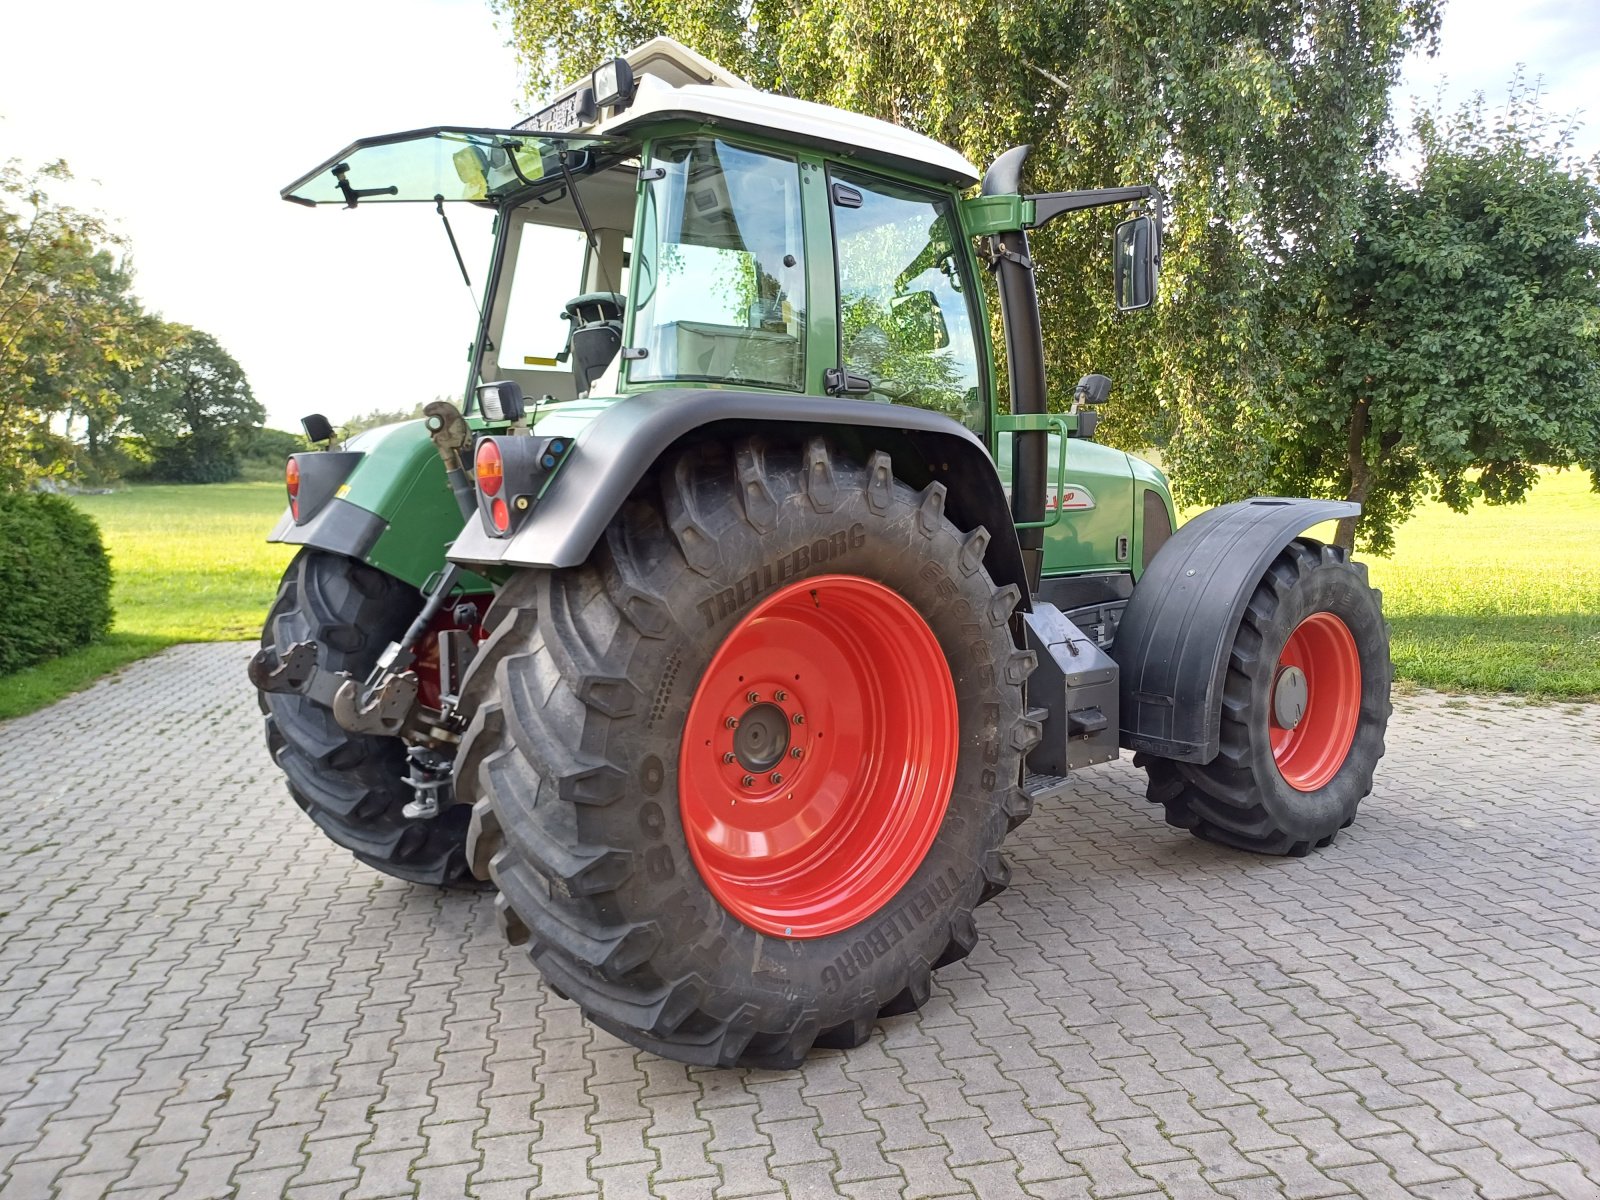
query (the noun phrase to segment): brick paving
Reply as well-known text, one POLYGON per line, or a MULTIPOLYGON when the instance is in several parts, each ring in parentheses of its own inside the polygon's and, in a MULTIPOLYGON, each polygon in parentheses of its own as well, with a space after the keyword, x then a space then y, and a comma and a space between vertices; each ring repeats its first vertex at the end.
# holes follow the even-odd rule
POLYGON ((1084 772, 1011 840, 1014 888, 980 913, 985 940, 968 961, 940 973, 925 1011, 887 1023, 858 1051, 821 1053, 790 1074, 693 1069, 638 1052, 584 1023, 497 934, 489 895, 412 887, 370 872, 333 847, 291 806, 264 751, 241 644, 179 647, 40 713, 0 727, 0 1196, 45 1197, 444 1197, 1055 1197, 1600 1197, 1600 708, 1415 696, 1399 703, 1378 790, 1334 847, 1305 860, 1259 860, 1208 846, 1161 825, 1127 762, 1084 772))

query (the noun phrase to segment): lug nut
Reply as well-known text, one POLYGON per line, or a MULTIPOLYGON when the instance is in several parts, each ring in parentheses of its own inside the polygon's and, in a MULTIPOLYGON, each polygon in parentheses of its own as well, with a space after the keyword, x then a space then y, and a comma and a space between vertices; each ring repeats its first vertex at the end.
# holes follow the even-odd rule
POLYGON ((759 701, 759 694, 753 690, 747 693, 746 698, 747 702, 753 705, 759 701))
POLYGON ((753 787, 755 782, 753 776, 747 774, 742 777, 742 786, 747 787, 753 787))
POLYGON ((780 703, 784 701, 788 698, 788 693, 780 688, 775 694, 774 699, 780 703))
POLYGON ((792 718, 792 723, 798 726, 802 725, 806 722, 803 713, 795 713, 792 718))
POLYGON ((724 764, 733 764, 736 760, 736 755, 731 751, 723 753, 722 760, 724 764))
POLYGON ((770 783, 777 785, 781 784, 783 780, 783 776, 778 772, 773 772, 769 778, 770 783))
POLYGON ((796 746, 791 749, 791 757, 798 760, 803 757, 804 752, 803 748, 796 746))
POLYGON ((738 719, 732 716, 730 716, 725 719, 725 724, 726 728, 731 729, 737 728, 738 724, 738 719))

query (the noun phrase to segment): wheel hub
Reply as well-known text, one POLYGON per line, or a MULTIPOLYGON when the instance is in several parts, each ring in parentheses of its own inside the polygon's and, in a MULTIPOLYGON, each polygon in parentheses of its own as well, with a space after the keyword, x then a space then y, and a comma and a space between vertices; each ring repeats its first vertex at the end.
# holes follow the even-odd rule
POLYGON ((782 762, 789 747, 790 715, 776 703, 765 701, 753 704, 737 720, 733 741, 733 751, 737 764, 749 772, 768 772, 782 762))
POLYGON ((961 735, 953 679, 938 640, 918 611, 894 590, 862 577, 822 574, 787 585, 759 604, 733 628, 712 658, 691 701, 679 757, 679 804, 689 848, 702 880, 726 910, 752 928, 783 937, 820 937, 856 925, 887 903, 919 867, 943 822, 954 780, 961 735))
POLYGON ((1298 726, 1305 713, 1308 700, 1308 686, 1305 672, 1293 665, 1280 668, 1274 684, 1273 697, 1273 716, 1275 724, 1281 729, 1292 730, 1298 726))
POLYGON ((1309 614, 1294 628, 1280 654, 1274 674, 1267 731, 1275 763, 1284 781, 1297 791, 1312 792, 1325 786, 1338 774, 1352 746, 1361 714, 1362 676, 1359 652, 1349 627, 1333 612, 1322 611, 1309 614))

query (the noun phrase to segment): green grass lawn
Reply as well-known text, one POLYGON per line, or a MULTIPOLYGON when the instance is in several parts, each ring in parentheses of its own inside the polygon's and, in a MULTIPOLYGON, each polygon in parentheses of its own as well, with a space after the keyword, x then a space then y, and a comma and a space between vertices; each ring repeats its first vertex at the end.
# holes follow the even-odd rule
POLYGON ((1600 696, 1600 495, 1590 490, 1588 474, 1546 472, 1525 504, 1497 507, 1478 506, 1464 516, 1430 504, 1398 530, 1394 556, 1370 561, 1372 582, 1383 591, 1398 679, 1446 690, 1515 692, 1544 697, 1600 696))
MULTIPOLYGON (((1539 697, 1600 697, 1600 501, 1583 474, 1546 473, 1526 504, 1499 508, 1480 507, 1463 516, 1431 504, 1399 530, 1394 557, 1371 561, 1372 581, 1383 590, 1398 678, 1415 684, 1455 691, 1507 691, 1539 697)), ((178 642, 254 638, 292 550, 262 541, 284 506, 281 483, 265 482, 201 486, 146 486, 111 495, 80 497, 77 502, 100 523, 115 571, 116 626, 106 642, 0 680, 0 719, 32 711, 127 663, 178 642)))
POLYGON ((293 549, 263 541, 285 505, 281 482, 192 486, 144 486, 109 495, 76 497, 76 502, 99 523, 114 571, 113 601, 116 613, 112 635, 101 643, 0 679, 0 719, 29 712, 82 687, 104 674, 175 643, 255 638, 293 549))

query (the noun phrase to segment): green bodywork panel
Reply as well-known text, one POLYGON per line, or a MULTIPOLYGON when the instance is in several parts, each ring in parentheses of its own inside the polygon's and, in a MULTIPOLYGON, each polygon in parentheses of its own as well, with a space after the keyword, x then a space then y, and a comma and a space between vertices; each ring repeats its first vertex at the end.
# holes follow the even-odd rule
POLYGON ((1035 212, 1035 203, 1018 194, 972 196, 961 201, 962 221, 966 232, 973 236, 985 236, 1025 228, 1033 223, 1035 212))
MULTIPOLYGON (((1130 570, 1137 578, 1143 571, 1143 492, 1153 490, 1159 495, 1175 528, 1176 523, 1167 482, 1161 470, 1136 456, 1080 438, 1067 438, 1065 475, 1056 479, 1061 447, 1060 436, 1049 434, 1047 520, 1057 497, 1066 497, 1059 519, 1044 528, 1044 575, 1130 570), (1119 548, 1119 538, 1128 540, 1119 548)), ((1008 493, 1011 485, 1011 436, 998 437, 999 471, 1008 493)))
MULTIPOLYGON (((1155 490, 1176 526, 1169 488, 1163 472, 1138 457, 1081 438, 1067 438, 1065 477, 1056 479, 1062 439, 1053 432, 1048 437, 1049 496, 1066 496, 1060 517, 1044 529, 1044 574, 1051 575, 1130 570, 1137 578, 1143 570, 1143 492, 1155 490)), ((385 518, 389 525, 368 555, 369 564, 419 587, 445 564, 445 547, 459 535, 462 521, 442 464, 421 420, 368 430, 345 446, 365 453, 347 481, 342 499, 385 518)), ((575 400, 547 407, 529 416, 540 435, 576 438, 616 397, 575 400)), ((1012 437, 1004 434, 994 438, 1002 483, 1010 490, 1012 437)), ((462 581, 467 592, 490 591, 490 582, 470 574, 462 581)), ((476 417, 468 422, 475 430, 488 427, 476 417)))
MULTIPOLYGON (((342 500, 385 518, 387 525, 365 560, 373 566, 419 588, 446 565, 445 548, 459 535, 464 521, 446 478, 444 467, 422 419, 367 430, 345 444, 344 448, 364 453, 338 494, 342 500)), ((466 592, 490 592, 491 584, 477 575, 466 574, 460 584, 466 592)), ((485 426, 480 418, 468 421, 475 430, 485 426)))

